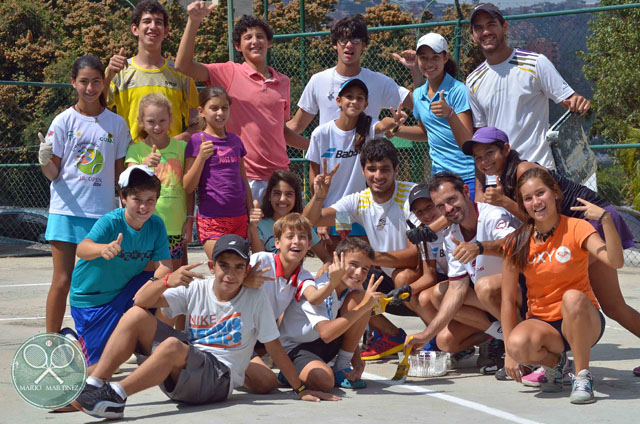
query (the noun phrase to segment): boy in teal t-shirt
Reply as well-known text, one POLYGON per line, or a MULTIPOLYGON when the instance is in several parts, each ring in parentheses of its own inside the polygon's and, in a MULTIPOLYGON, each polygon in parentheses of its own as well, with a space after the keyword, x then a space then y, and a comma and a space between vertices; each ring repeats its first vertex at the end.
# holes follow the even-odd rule
POLYGON ((120 176, 121 199, 124 207, 108 213, 99 219, 83 241, 78 245, 77 254, 80 259, 74 269, 72 276, 70 295, 71 312, 81 344, 89 365, 97 363, 107 341, 124 312, 132 306, 135 293, 148 281, 152 281, 165 277, 172 269, 166 230, 162 220, 153 214, 160 192, 160 182, 151 169, 143 165, 127 168, 120 176), (156 272, 143 272, 145 267, 150 261, 154 262, 156 272))

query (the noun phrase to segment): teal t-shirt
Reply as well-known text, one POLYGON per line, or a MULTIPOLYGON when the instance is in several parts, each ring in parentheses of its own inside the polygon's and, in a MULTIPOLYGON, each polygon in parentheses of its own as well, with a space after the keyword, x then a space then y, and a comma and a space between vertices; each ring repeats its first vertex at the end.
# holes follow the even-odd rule
POLYGON ((73 271, 69 298, 71 306, 78 308, 85 308, 99 306, 109 303, 117 296, 133 277, 141 273, 149 262, 170 259, 168 239, 164 223, 160 217, 153 215, 144 224, 140 230, 133 229, 126 222, 124 208, 119 208, 104 215, 96 222, 86 237, 97 243, 109 243, 117 239, 119 233, 124 234, 121 245, 122 250, 118 256, 108 261, 101 257, 88 261, 80 259, 77 263, 73 271))

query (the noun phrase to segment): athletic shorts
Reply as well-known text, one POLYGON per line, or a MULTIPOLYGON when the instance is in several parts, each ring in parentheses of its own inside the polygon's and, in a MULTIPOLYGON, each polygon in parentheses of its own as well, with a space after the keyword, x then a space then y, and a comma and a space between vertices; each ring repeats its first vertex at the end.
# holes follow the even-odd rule
POLYGON ((75 323, 75 328, 78 335, 82 350, 86 359, 87 365, 98 363, 107 342, 122 316, 127 310, 133 306, 133 298, 137 291, 153 276, 154 272, 150 271, 139 274, 131 279, 118 296, 108 303, 100 306, 84 308, 70 307, 71 313, 75 323))
POLYGON ((208 240, 216 240, 226 234, 235 234, 247 239, 248 223, 248 214, 244 214, 236 217, 226 217, 210 218, 202 217, 198 215, 196 219, 196 225, 199 239, 202 246, 208 240))
MULTIPOLYGON (((211 353, 200 349, 189 343, 186 333, 178 331, 161 321, 157 321, 157 329, 152 344, 152 353, 166 339, 174 337, 189 345, 186 367, 180 372, 177 383, 173 381, 170 376, 158 386, 172 400, 190 404, 206 404, 224 401, 228 398, 230 382, 230 369, 211 353)), ((138 361, 139 365, 149 357, 137 352, 138 361)))
POLYGON ((476 184, 475 175, 474 177, 463 181, 469 187, 470 193, 470 198, 475 201, 475 196, 476 184))
MULTIPOLYGON (((393 279, 380 269, 371 267, 363 285, 366 290, 371 277, 373 274, 375 282, 380 276, 383 276, 383 280, 379 286, 377 291, 386 294, 395 289, 396 288, 394 284, 393 279)), ((417 316, 417 314, 406 306, 404 302, 399 306, 388 304, 386 308, 385 312, 393 315, 402 316, 417 316)))
POLYGON ((184 253, 184 242, 181 235, 169 235, 168 238, 170 251, 170 255, 171 259, 181 259, 184 253))
MULTIPOLYGON (((610 213, 620 238, 623 249, 631 248, 635 246, 634 238, 633 234, 622 217, 617 211, 614 206, 608 205, 604 209, 610 213)), ((604 234, 602 226, 602 223, 597 220, 588 220, 596 230, 604 241, 604 234)))
POLYGON ((78 244, 85 238, 97 220, 96 218, 92 218, 80 217, 49 213, 45 235, 45 239, 48 241, 59 241, 78 244))
MULTIPOLYGON (((563 320, 562 319, 554 321, 549 322, 536 317, 532 317, 528 319, 536 319, 547 323, 557 330, 561 337, 564 345, 564 352, 570 351, 571 349, 568 341, 562 333, 561 329, 563 320)), ((597 344, 601 338, 605 330, 605 318, 601 311, 598 311, 600 318, 601 326, 600 333, 597 340, 594 342, 593 347, 597 344)))
POLYGON ((314 341, 301 344, 293 348, 288 355, 295 367, 298 373, 301 373, 304 368, 311 362, 316 361, 320 361, 327 363, 333 360, 337 355, 341 347, 343 336, 341 336, 329 343, 325 343, 320 337, 314 341))
MULTIPOLYGON (((366 236, 366 232, 362 226, 358 223, 355 222, 351 224, 352 228, 350 234, 349 232, 348 236, 366 236)), ((340 235, 336 230, 335 226, 331 226, 330 229, 330 235, 333 236, 338 236, 340 235)))

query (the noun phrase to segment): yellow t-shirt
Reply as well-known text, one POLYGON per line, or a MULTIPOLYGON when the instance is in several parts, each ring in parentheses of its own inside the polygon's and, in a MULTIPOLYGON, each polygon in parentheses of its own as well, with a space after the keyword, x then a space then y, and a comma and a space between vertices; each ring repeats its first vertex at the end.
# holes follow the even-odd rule
MULTIPOLYGON (((153 214, 160 216, 164 222, 168 235, 180 235, 186 219, 186 193, 183 187, 184 158, 186 142, 171 138, 168 147, 158 150, 161 154, 161 162, 155 169, 155 173, 162 183, 161 194, 153 214)), ((130 163, 141 164, 145 158, 152 152, 152 148, 143 142, 129 145, 125 159, 126 164, 130 163)))
POLYGON ((141 99, 148 94, 158 92, 164 95, 172 104, 172 121, 168 133, 172 137, 182 133, 185 127, 198 122, 198 93, 193 79, 182 74, 175 69, 173 62, 165 60, 164 65, 158 69, 144 69, 137 65, 132 58, 128 58, 128 66, 118 73, 111 82, 109 94, 107 101, 109 108, 115 108, 116 112, 125 119, 131 132, 132 140, 136 143, 140 140, 138 136, 138 124, 139 104, 141 99))

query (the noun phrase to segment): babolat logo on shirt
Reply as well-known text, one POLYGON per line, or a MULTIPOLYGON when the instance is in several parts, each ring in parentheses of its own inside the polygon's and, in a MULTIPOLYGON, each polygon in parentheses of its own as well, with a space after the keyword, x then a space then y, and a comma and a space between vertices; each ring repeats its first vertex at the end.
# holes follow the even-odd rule
POLYGON ((328 148, 326 152, 321 155, 322 158, 333 158, 331 157, 340 158, 348 158, 352 157, 357 156, 357 152, 353 150, 338 150, 335 148, 328 148))

